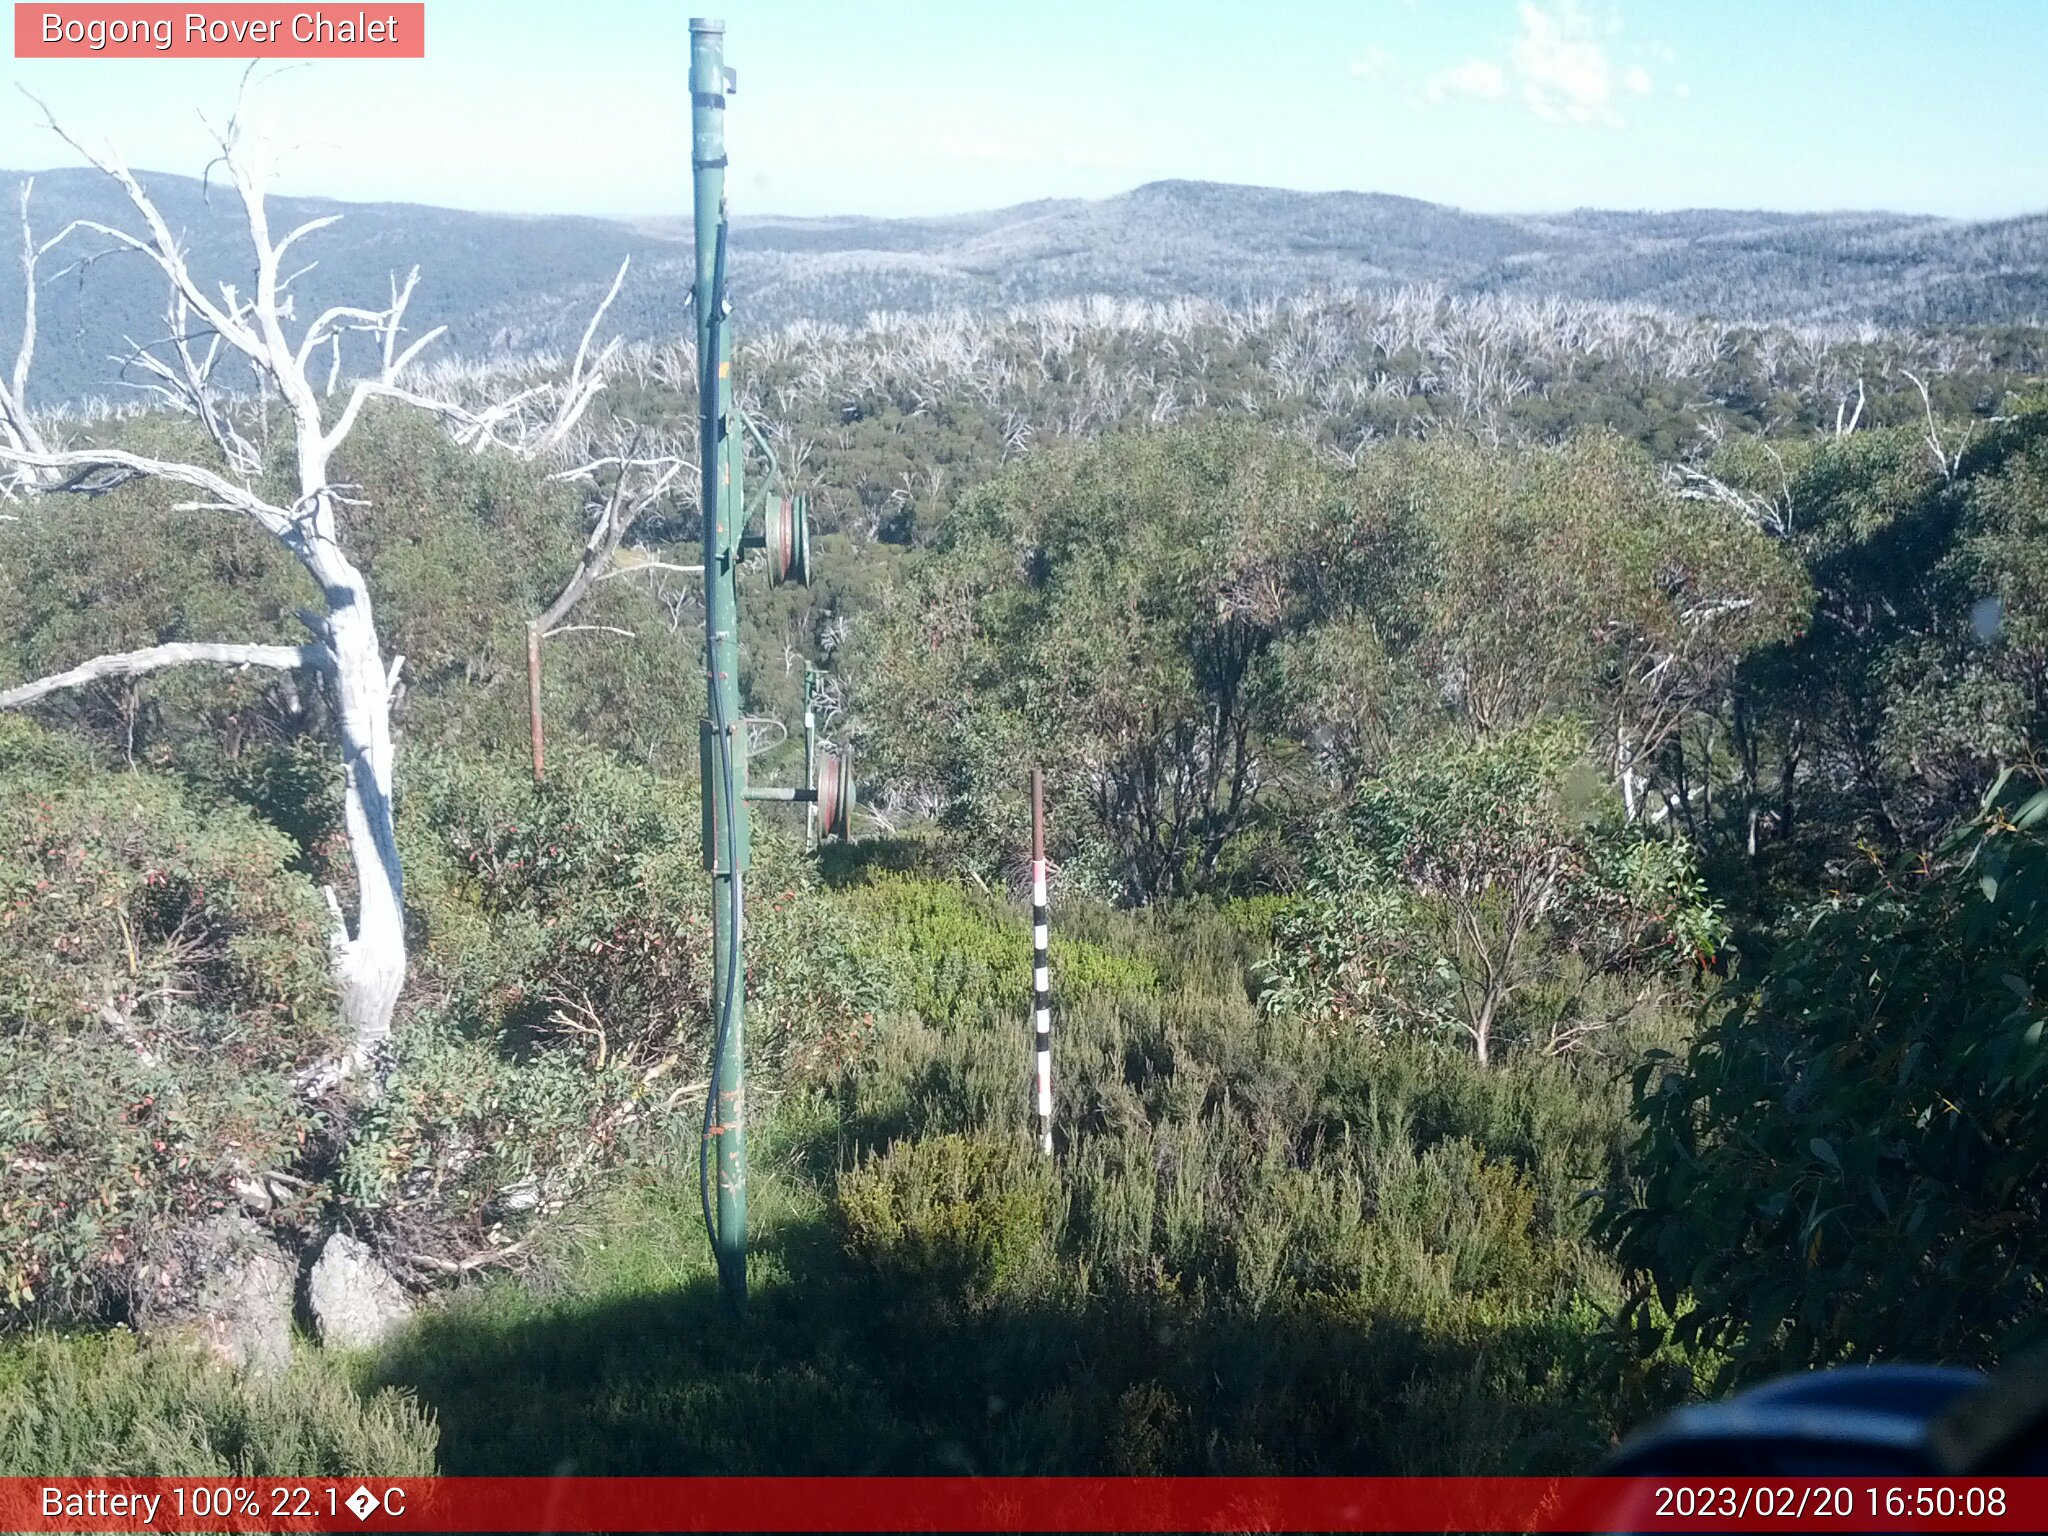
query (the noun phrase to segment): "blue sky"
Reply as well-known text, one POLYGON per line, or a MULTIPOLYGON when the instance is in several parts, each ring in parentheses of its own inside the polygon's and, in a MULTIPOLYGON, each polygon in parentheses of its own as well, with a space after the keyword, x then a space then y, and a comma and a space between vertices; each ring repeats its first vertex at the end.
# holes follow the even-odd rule
MULTIPOLYGON (((734 205, 744 212, 914 214, 988 207, 1048 196, 1103 196, 1165 176, 1399 193, 1481 210, 1623 207, 1885 208, 1983 218, 2048 208, 2048 2, 2019 0, 1035 0, 728 0, 728 56, 742 84, 730 117, 734 205)), ((429 0, 424 61, 326 61, 280 73, 267 92, 283 144, 280 189, 511 211, 636 215, 681 211, 687 204, 686 6, 674 0, 429 0)), ((174 58, 143 61, 11 60, 13 74, 86 138, 111 139, 139 166, 196 173, 208 156, 196 114, 226 112, 242 65, 174 58)), ((0 98, 0 166, 32 168, 71 160, 25 99, 0 98)))

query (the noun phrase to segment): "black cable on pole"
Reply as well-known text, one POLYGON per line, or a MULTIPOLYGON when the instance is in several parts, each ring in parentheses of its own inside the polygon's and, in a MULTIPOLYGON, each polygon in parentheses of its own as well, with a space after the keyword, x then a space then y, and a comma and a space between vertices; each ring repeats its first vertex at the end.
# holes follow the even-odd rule
MULTIPOLYGON (((741 959, 742 877, 738 862, 738 797, 734 783, 730 736, 715 668, 715 640, 707 634, 707 691, 721 779, 725 850, 731 865, 728 904, 729 947, 727 973, 716 1016, 700 1154, 700 1198, 706 1233, 723 1280, 726 1263, 712 1198, 711 1167, 720 1073, 740 992, 741 959)), ((721 486, 716 457, 722 445, 718 428, 720 334, 725 312, 727 221, 721 207, 706 333, 705 357, 700 360, 700 395, 706 463, 704 516, 716 530, 721 486)))

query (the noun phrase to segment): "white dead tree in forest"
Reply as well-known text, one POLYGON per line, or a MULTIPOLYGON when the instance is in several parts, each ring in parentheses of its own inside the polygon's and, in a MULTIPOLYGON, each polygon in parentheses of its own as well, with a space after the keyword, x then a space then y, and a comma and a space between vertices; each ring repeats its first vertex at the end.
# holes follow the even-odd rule
POLYGON ((624 576, 668 572, 701 575, 702 567, 671 564, 642 551, 625 548, 625 540, 643 513, 666 495, 682 475, 695 473, 696 465, 675 455, 649 452, 636 437, 615 443, 616 450, 558 474, 556 479, 586 483, 602 492, 591 504, 591 527, 576 568, 548 607, 526 624, 532 766, 535 780, 543 778, 545 757, 542 703, 542 642, 551 636, 607 626, 567 625, 568 615, 597 583, 624 576))
MULTIPOLYGON (((153 265, 167 286, 174 333, 158 350, 137 346, 128 362, 148 373, 161 400, 195 417, 219 454, 218 466, 146 456, 112 446, 55 447, 38 437, 21 404, 33 334, 25 334, 9 400, 0 407, 0 463, 14 472, 16 489, 93 495, 137 478, 166 481, 196 493, 179 510, 212 510, 245 519, 279 541, 311 576, 322 596, 322 611, 300 610, 313 639, 307 644, 178 644, 103 656, 0 692, 0 708, 20 708, 61 689, 193 663, 318 670, 330 691, 344 776, 344 830, 357 884, 353 926, 330 888, 331 956, 349 1041, 346 1054, 308 1082, 316 1091, 363 1067, 387 1038, 407 967, 401 867, 394 837, 392 703, 403 658, 383 655, 369 587, 348 549, 338 513, 347 490, 330 479, 330 466, 371 400, 389 399, 434 413, 466 443, 542 450, 562 443, 605 381, 581 349, 564 382, 538 384, 487 406, 424 393, 407 383, 409 369, 444 328, 407 338, 405 314, 418 274, 394 282, 385 307, 337 305, 321 311, 293 338, 293 284, 312 264, 285 265, 300 241, 338 222, 338 214, 312 219, 278 237, 264 201, 268 157, 262 139, 242 133, 237 117, 215 133, 223 165, 241 204, 254 263, 253 289, 202 281, 149 193, 114 151, 90 152, 44 110, 54 132, 123 190, 142 227, 139 233, 90 219, 72 224, 153 265), (260 487, 262 466, 247 430, 260 431, 274 399, 294 445, 295 494, 275 500, 260 487), (347 334, 368 339, 378 357, 371 374, 344 383, 330 361, 323 388, 315 388, 308 371, 334 355, 347 334), (219 378, 230 358, 248 366, 259 392, 236 395, 219 378)), ((51 247, 24 237, 32 291, 35 260, 51 247)))
MULTIPOLYGON (((57 234, 39 243, 33 237, 29 211, 34 179, 25 178, 19 192, 24 290, 24 305, 20 339, 11 375, 0 387, 0 441, 11 447, 37 454, 48 452, 47 444, 27 406, 27 387, 37 336, 38 269, 42 258, 63 243, 79 226, 75 223, 67 225, 57 234)), ((0 493, 14 499, 22 488, 33 488, 42 483, 46 472, 22 468, 0 482, 0 493)))
POLYGON ((1964 429, 1952 451, 1946 447, 1932 403, 1928 385, 1921 376, 1912 370, 1900 367, 1901 374, 1914 385, 1923 406, 1927 429, 1925 441, 1936 469, 1948 484, 1953 484, 1977 424, 1973 420, 1964 429))

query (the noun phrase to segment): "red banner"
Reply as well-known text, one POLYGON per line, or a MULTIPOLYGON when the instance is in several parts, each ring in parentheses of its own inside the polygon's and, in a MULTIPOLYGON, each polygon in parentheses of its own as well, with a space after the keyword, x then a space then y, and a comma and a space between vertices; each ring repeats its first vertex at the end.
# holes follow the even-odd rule
POLYGON ((1124 1532, 2007 1531, 2048 1531, 2048 1478, 1973 1479, 1535 1478, 572 1478, 293 1479, 0 1479, 0 1530, 26 1532, 545 1531, 674 1532, 1124 1532))
POLYGON ((347 57, 424 58, 424 2, 376 3, 361 6, 240 3, 191 5, 98 3, 14 4, 14 51, 17 58, 138 58, 161 57, 299 58, 347 57))

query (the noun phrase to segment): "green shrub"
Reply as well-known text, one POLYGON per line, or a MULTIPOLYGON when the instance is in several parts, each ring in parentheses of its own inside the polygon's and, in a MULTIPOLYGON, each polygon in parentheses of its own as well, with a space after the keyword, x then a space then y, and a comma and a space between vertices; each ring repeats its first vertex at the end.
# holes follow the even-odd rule
MULTIPOLYGON (((308 637, 296 611, 319 602, 318 586, 276 540, 248 519, 198 505, 169 480, 132 479, 99 495, 41 497, 34 514, 0 526, 0 677, 10 684, 62 670, 101 654, 175 642, 244 641, 298 645, 308 637)), ((195 748, 209 760, 221 756, 220 738, 260 720, 261 730, 302 728, 319 707, 317 688, 273 669, 190 666, 58 692, 33 706, 38 719, 64 723, 99 741, 119 760, 166 768, 195 748), (282 702, 289 694, 302 706, 294 720, 282 702)), ((195 419, 164 412, 112 424, 105 440, 146 456, 198 464, 217 461, 204 431, 195 419)))
POLYGON ((1223 904, 1221 912, 1226 921, 1253 947, 1263 949, 1271 944, 1277 926, 1292 909, 1292 897, 1276 894, 1235 898, 1223 904))
POLYGON ((496 1037, 467 1035, 443 1013, 415 1014, 397 1035, 391 1069, 380 1095, 357 1111, 335 1169, 332 1189, 341 1206, 377 1220, 388 1233, 429 1254, 452 1243, 468 1250, 505 1237, 503 1226, 521 1211, 557 1211, 590 1177, 615 1163, 630 1146, 626 1138, 643 1098, 620 1073, 591 1071, 579 1051, 552 1046, 514 1058, 496 1037))
POLYGON ((899 1138, 1002 1126, 1022 1127, 1031 1048, 1029 1020, 1023 1014, 1007 1032, 985 1027, 939 1030, 911 1016, 885 1020, 872 1042, 834 1087, 841 1132, 855 1150, 879 1150, 899 1138))
POLYGON ((1731 1349, 1736 1370, 1784 1369, 1889 1354, 1986 1365, 2048 1324, 2048 1220, 2040 1171, 2048 1156, 2048 1019, 2048 790, 2002 780, 1980 817, 1953 840, 1930 871, 1916 863, 1862 898, 1825 905, 1746 993, 1701 1031, 1685 1058, 1646 1061, 1635 1076, 1641 1132, 1628 1178, 1610 1187, 1604 1228, 1639 1281, 1637 1311, 1651 1334, 1731 1349), (1656 1325, 1647 1306, 1653 1297, 1675 1324, 1656 1325))
MULTIPOLYGON (((400 829, 419 940, 416 957, 424 979, 469 1014, 525 1043, 578 1044, 596 1060, 654 1066, 706 1044, 711 970, 710 880, 702 866, 699 796, 696 781, 668 779, 592 749, 567 748, 539 784, 519 765, 435 752, 414 754, 401 788, 400 829)), ((747 894, 749 1063, 771 1074, 846 1051, 868 1016, 889 1003, 885 979, 861 955, 842 908, 826 899, 785 839, 757 828, 747 894)))
POLYGON ((846 1251, 877 1277, 980 1302, 1040 1275, 1050 1255, 1060 1215, 1056 1187, 1048 1165, 1017 1137, 951 1134, 895 1144, 840 1176, 833 1206, 846 1251))
POLYGON ((1187 1457, 1189 1410, 1172 1392, 1157 1382, 1143 1382, 1126 1389, 1118 1399, 1114 1416, 1106 1438, 1107 1472, 1115 1476, 1161 1476, 1177 1470, 1187 1457))
MULTIPOLYGON (((1023 1014, 1030 1008, 1032 948, 1028 914, 974 894, 957 884, 922 878, 886 876, 854 888, 851 895, 873 957, 899 977, 901 999, 921 1020, 945 1028, 983 1015, 1023 1014)), ((1157 990, 1159 973, 1143 958, 1060 932, 1065 913, 1052 927, 1049 958, 1055 997, 1065 1006, 1099 994, 1131 994, 1157 990)))
POLYGON ((157 1249, 180 1223, 224 1206, 234 1178, 292 1165, 308 1127, 291 1087, 292 1074, 336 1048, 340 1037, 327 969, 327 926, 310 884, 287 869, 295 851, 287 839, 240 811, 194 803, 172 783, 146 772, 101 776, 81 753, 15 718, 0 717, 0 1167, 0 1315, 77 1316, 154 1280, 157 1249))
POLYGON ((0 1349, 0 1476, 334 1477, 435 1475, 438 1432, 434 1420, 410 1394, 387 1388, 364 1399, 332 1370, 304 1361, 275 1379, 235 1375, 208 1358, 171 1347, 141 1347, 124 1331, 93 1337, 31 1336, 0 1349))
POLYGON ((1619 804, 1584 762, 1581 730, 1566 721, 1545 723, 1396 765, 1360 787, 1310 856, 1311 876, 1303 899, 1278 921, 1267 1004, 1356 1023, 1368 1029, 1468 1037, 1481 1064, 1532 994, 1552 993, 1547 1006, 1554 1024, 1574 1000, 1565 982, 1603 971, 1661 963, 1667 967, 1710 958, 1725 932, 1686 844, 1623 822, 1619 804))
MULTIPOLYGON (((557 1211, 590 1179, 661 1142, 703 1102, 691 1085, 708 1057, 711 972, 710 880, 702 867, 697 787, 573 744, 556 753, 541 784, 520 764, 432 751, 413 753, 404 766, 398 819, 414 933, 416 1009, 398 1032, 394 1072, 383 1096, 359 1115, 341 1160, 338 1191, 356 1210, 429 1251, 499 1238, 528 1211, 557 1211)), ((757 833, 755 875, 748 892, 748 1067, 758 1103, 807 1074, 826 1072, 856 1046, 890 998, 882 977, 857 952, 842 910, 824 897, 782 839, 757 833)))

